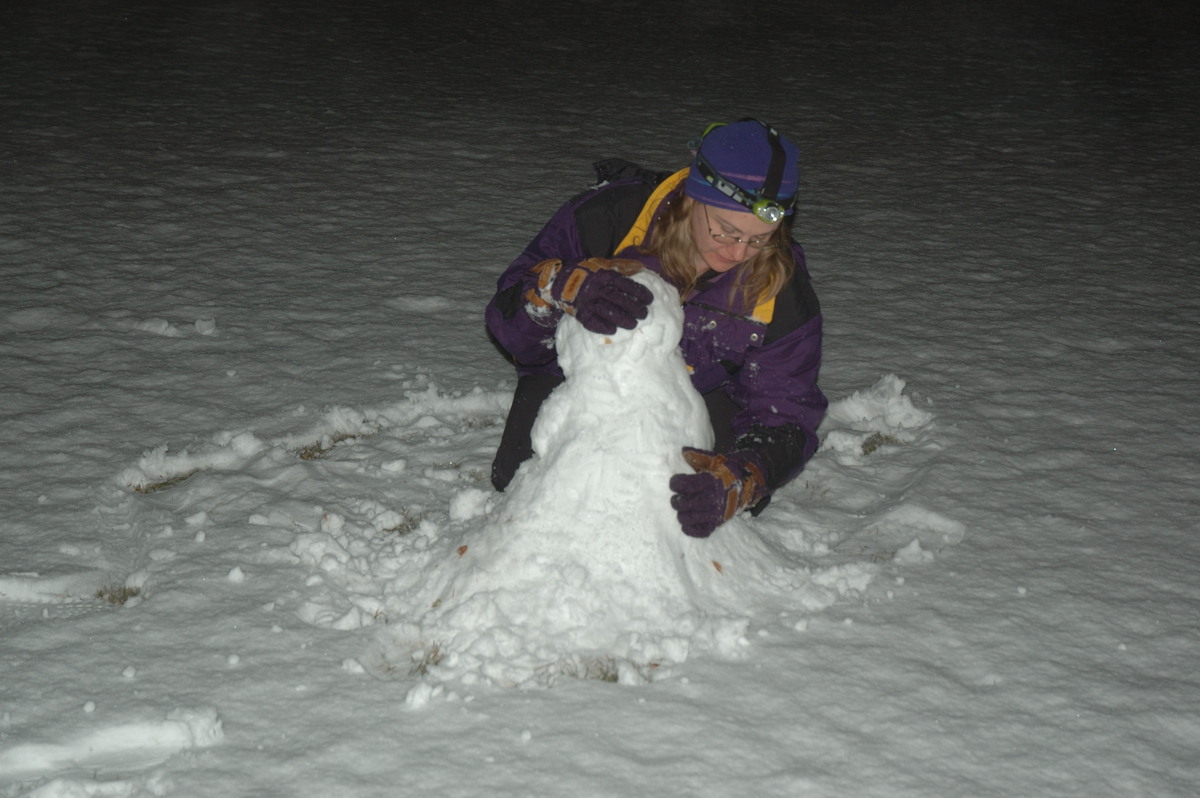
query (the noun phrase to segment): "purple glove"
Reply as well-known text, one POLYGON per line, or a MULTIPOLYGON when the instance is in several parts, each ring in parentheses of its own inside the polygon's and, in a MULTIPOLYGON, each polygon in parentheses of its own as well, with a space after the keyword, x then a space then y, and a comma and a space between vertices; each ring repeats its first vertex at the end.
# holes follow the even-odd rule
POLYGON ((670 480, 670 489, 676 493, 671 500, 684 533, 693 537, 707 537, 722 523, 744 508, 755 504, 766 495, 765 473, 758 454, 748 451, 740 451, 724 454, 689 448, 685 448, 682 454, 696 473, 674 475, 670 480))
POLYGON ((537 316, 556 308, 576 317, 587 330, 603 334, 613 334, 618 328, 633 329, 647 314, 653 295, 650 290, 628 277, 644 268, 640 262, 626 259, 589 258, 578 262, 565 264, 558 259, 542 261, 532 269, 538 274, 538 288, 527 293, 531 315, 537 316))

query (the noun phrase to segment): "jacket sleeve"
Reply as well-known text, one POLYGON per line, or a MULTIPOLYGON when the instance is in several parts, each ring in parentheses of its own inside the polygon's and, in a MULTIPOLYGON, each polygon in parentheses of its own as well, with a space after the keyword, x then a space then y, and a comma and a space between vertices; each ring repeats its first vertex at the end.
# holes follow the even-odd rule
POLYGON ((594 256, 611 257, 612 251, 633 222, 653 188, 640 177, 635 176, 584 192, 562 206, 525 249, 508 267, 499 278, 496 292, 484 313, 489 333, 518 369, 518 374, 549 373, 561 375, 554 346, 555 331, 561 312, 553 311, 536 318, 526 311, 527 293, 536 287, 537 275, 531 269, 543 260, 554 258, 570 261, 594 256))
POLYGON ((486 308, 485 318, 489 333, 518 369, 519 374, 546 373, 561 374, 554 345, 555 329, 561 312, 553 311, 550 316, 536 319, 526 312, 526 294, 536 286, 537 276, 531 269, 538 263, 549 258, 571 259, 583 257, 576 224, 573 203, 566 203, 550 220, 524 250, 501 275, 497 283, 497 291, 486 308))
POLYGON ((819 304, 804 267, 802 251, 797 247, 797 266, 793 281, 776 297, 776 315, 768 327, 765 344, 750 354, 730 385, 730 396, 742 409, 733 419, 735 448, 756 451, 766 460, 768 489, 773 490, 793 479, 817 450, 818 442, 817 431, 829 403, 817 384, 821 362, 822 320, 819 304))

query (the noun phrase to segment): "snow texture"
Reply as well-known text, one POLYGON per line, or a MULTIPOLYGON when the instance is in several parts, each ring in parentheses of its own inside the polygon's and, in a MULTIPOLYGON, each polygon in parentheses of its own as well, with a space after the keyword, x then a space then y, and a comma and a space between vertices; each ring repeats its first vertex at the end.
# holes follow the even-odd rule
POLYGON ((501 4, 455 13, 397 3, 48 1, 0 9, 0 726, 0 796, 646 796, 1194 796, 1200 779, 1198 440, 1197 129, 1200 113, 1196 10, 1190 4, 1009 0, 991 3, 808 2, 761 8, 716 0, 501 4), (487 474, 515 382, 511 367, 488 343, 481 316, 499 273, 563 201, 588 183, 591 161, 615 155, 661 170, 684 165, 687 140, 711 122, 750 115, 772 122, 802 146, 802 192, 797 221, 826 319, 822 387, 833 400, 816 457, 758 519, 738 518, 704 542, 673 534, 663 479, 708 432, 674 353, 670 302, 639 332, 606 337, 560 330, 571 377, 537 427, 537 454, 504 495, 492 492, 487 474))

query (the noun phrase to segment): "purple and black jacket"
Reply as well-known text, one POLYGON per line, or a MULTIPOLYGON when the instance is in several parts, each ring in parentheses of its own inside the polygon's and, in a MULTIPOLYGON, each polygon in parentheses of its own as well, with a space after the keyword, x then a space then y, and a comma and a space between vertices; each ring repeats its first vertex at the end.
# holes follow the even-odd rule
MULTIPOLYGON (((769 304, 741 308, 731 287, 736 271, 710 275, 683 303, 685 321, 681 349, 695 388, 702 394, 723 390, 739 409, 733 416, 734 449, 756 450, 766 463, 768 489, 773 490, 796 476, 818 447, 817 430, 828 404, 817 383, 821 357, 822 317, 799 244, 792 242, 796 268, 793 280, 769 304)), ((544 260, 619 256, 638 260, 661 274, 657 260, 630 246, 615 252, 661 182, 673 180, 679 183, 657 205, 676 199, 682 192, 681 174, 652 173, 617 159, 596 164, 600 185, 566 202, 498 279, 498 290, 485 311, 488 329, 521 374, 561 374, 554 345, 554 322, 536 320, 525 311, 525 295, 536 283, 535 265, 544 260)), ((654 233, 652 223, 646 237, 654 233)))

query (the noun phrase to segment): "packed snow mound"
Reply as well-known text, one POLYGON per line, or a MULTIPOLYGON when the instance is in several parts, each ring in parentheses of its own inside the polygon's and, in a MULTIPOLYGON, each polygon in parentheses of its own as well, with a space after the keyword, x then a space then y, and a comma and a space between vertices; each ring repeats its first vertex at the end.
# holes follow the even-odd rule
POLYGON ((420 672, 438 679, 488 680, 511 685, 551 681, 559 674, 586 672, 597 660, 619 663, 610 674, 621 681, 638 680, 686 658, 695 647, 731 657, 744 649, 747 620, 764 592, 807 604, 811 580, 807 569, 789 562, 755 535, 753 524, 734 518, 705 541, 684 536, 670 504, 669 476, 687 471, 682 448, 711 446, 713 437, 704 402, 693 388, 678 346, 684 317, 675 291, 657 276, 645 271, 635 277, 655 294, 648 317, 632 329, 605 336, 589 332, 569 316, 560 322, 555 343, 567 379, 545 403, 533 431, 534 457, 522 466, 506 493, 471 527, 436 541, 440 556, 430 557, 428 578, 408 589, 399 585, 396 598, 415 622, 391 631, 389 659, 409 648, 420 672))
POLYGON ((224 741, 222 722, 214 708, 193 709, 181 708, 170 712, 162 719, 140 720, 97 727, 64 742, 36 743, 21 743, 0 750, 0 778, 23 778, 45 773, 76 771, 98 773, 146 768, 160 763, 180 751, 212 747, 224 741))
POLYGON ((688 599, 679 575, 680 531, 670 504, 669 477, 689 469, 682 455, 683 446, 711 447, 712 433, 703 401, 693 388, 678 349, 682 331, 682 312, 673 289, 653 274, 647 272, 638 279, 655 294, 649 317, 634 328, 608 336, 591 333, 568 316, 560 325, 557 340, 559 359, 568 380, 547 400, 532 431, 535 456, 520 469, 478 555, 491 559, 486 570, 509 569, 530 561, 586 570, 587 582, 619 590, 636 585, 652 601, 688 599))
POLYGON ((905 393, 906 382, 895 374, 887 374, 869 389, 857 391, 838 401, 831 403, 821 428, 822 450, 835 453, 842 462, 858 462, 882 445, 915 443, 929 428, 933 419, 932 414, 915 406, 910 396, 905 393))

